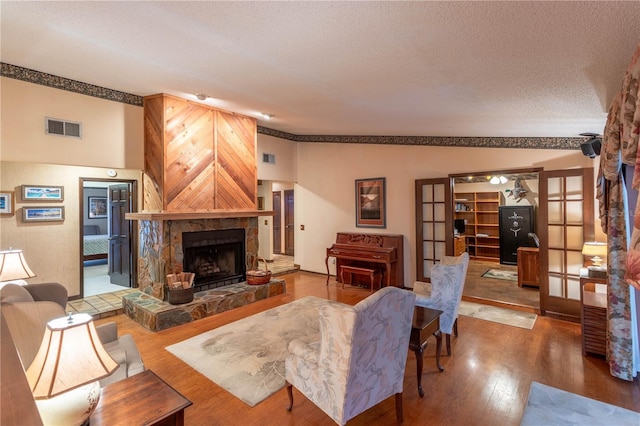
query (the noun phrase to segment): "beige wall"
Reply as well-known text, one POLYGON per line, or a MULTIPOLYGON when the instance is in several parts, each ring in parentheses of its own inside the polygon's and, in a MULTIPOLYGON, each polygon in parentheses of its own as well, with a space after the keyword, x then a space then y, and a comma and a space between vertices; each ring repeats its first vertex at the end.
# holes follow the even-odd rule
MULTIPOLYGON (((369 145, 300 143, 298 147, 298 172, 295 196, 296 244, 295 262, 304 270, 326 273, 325 262, 326 248, 334 244, 337 231, 403 234, 405 238, 404 250, 405 258, 405 285, 411 286, 415 279, 415 183, 415 179, 445 177, 449 174, 478 172, 519 168, 542 167, 546 170, 580 167, 594 167, 595 162, 582 155, 580 151, 505 149, 369 145), (387 198, 387 229, 355 228, 355 214, 354 187, 356 179, 385 177, 387 198), (305 230, 301 231, 299 225, 305 225, 305 230)), ((332 274, 336 272, 330 264, 332 274)))
POLYGON ((16 203, 15 214, 10 216, 0 216, 0 248, 5 250, 10 247, 22 249, 29 265, 37 276, 27 281, 31 283, 48 282, 58 282, 66 286, 70 296, 78 296, 80 291, 81 245, 81 224, 80 219, 82 212, 80 205, 81 195, 80 178, 94 178, 104 180, 135 180, 140 182, 141 172, 136 170, 117 170, 118 176, 110 179, 106 173, 108 169, 58 165, 1 161, 0 166, 0 177, 2 191, 14 191, 16 203), (64 187, 64 200, 60 202, 34 203, 21 201, 20 193, 22 184, 35 185, 55 185, 64 187), (65 207, 65 221, 58 222, 22 223, 22 206, 60 206, 65 207))
POLYGON ((0 159, 7 161, 60 164, 125 169, 143 169, 143 108, 38 85, 3 77, 0 81, 2 93, 1 100, 1 125, 0 159), (45 134, 45 117, 53 118, 82 123, 82 139, 50 135, 45 134))
MULTIPOLYGON (((345 144, 298 143, 258 134, 258 179, 295 183, 295 261, 304 270, 324 273, 325 249, 334 242, 336 233, 342 231, 399 233, 405 235, 405 285, 411 285, 415 276, 415 242, 414 183, 416 179, 446 176, 450 174, 542 166, 546 170, 595 166, 594 162, 577 151, 402 146, 345 144), (381 230, 355 227, 354 182, 357 178, 387 177, 387 229, 381 230), (276 154, 276 165, 262 163, 262 153, 276 154)), ((64 185, 67 220, 61 224, 23 225, 18 215, 0 218, 0 248, 23 248, 32 268, 39 275, 30 282, 59 281, 68 286, 71 295, 77 294, 80 262, 79 201, 79 177, 106 178, 106 168, 118 169, 118 179, 139 179, 143 163, 143 109, 6 78, 2 78, 0 159, 0 186, 2 190, 15 190, 22 184, 64 185), (79 140, 44 135, 44 116, 83 122, 84 138, 79 140), (65 167, 52 164, 61 164, 92 167, 65 167)))

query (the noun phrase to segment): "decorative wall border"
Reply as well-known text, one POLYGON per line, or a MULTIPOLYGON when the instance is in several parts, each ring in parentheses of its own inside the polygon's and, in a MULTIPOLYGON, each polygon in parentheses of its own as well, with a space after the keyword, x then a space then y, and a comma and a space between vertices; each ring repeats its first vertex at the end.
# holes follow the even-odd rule
MULTIPOLYGON (((356 136, 342 135, 297 135, 257 125, 257 133, 302 143, 335 143, 399 145, 436 146, 461 147, 506 148, 578 150, 586 138, 522 137, 445 137, 423 136, 370 136, 360 135, 356 136)), ((1 62, 0 72, 1 76, 108 100, 143 107, 143 97, 65 78, 1 62)))
POLYGON ((258 133, 302 143, 341 143, 364 144, 399 145, 439 146, 460 147, 505 148, 580 150, 580 144, 584 142, 586 138, 532 137, 445 137, 423 136, 355 136, 329 135, 297 135, 259 126, 258 133))
POLYGON ((102 87, 65 78, 17 66, 5 63, 1 63, 1 76, 72 92, 136 106, 143 106, 143 97, 102 87))

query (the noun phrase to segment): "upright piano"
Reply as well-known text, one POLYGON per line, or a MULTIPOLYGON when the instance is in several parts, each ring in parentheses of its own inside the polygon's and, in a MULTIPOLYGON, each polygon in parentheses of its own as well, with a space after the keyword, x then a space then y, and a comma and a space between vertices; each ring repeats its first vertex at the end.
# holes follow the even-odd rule
POLYGON ((333 256, 336 260, 336 278, 340 282, 340 269, 342 265, 379 269, 382 274, 382 281, 385 286, 405 287, 404 279, 403 240, 403 235, 379 234, 351 233, 338 232, 336 238, 336 243, 327 249, 325 262, 327 270, 327 284, 330 278, 329 265, 329 258, 333 256))

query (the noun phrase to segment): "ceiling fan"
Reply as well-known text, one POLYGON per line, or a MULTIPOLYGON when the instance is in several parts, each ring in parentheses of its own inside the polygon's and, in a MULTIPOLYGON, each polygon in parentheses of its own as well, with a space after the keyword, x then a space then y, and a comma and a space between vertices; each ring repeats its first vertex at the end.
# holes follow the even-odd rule
POLYGON ((579 135, 589 138, 581 144, 582 153, 592 159, 599 155, 600 155, 601 148, 602 136, 598 134, 594 133, 582 133, 579 135))

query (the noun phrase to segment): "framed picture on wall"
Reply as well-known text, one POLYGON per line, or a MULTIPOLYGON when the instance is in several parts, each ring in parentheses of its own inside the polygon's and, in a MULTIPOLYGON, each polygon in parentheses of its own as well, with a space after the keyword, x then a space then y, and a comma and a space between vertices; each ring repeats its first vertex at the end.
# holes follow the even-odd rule
POLYGON ((22 201, 64 201, 64 188, 61 186, 53 186, 31 185, 22 185, 22 201))
POLYGON ((64 221, 64 206, 60 206, 56 207, 23 207, 22 210, 23 214, 22 216, 23 222, 43 222, 60 221, 64 221))
POLYGON ((15 210, 14 192, 9 191, 0 191, 0 214, 5 215, 13 215, 15 210))
POLYGON ((99 218, 107 218, 107 197, 93 197, 89 196, 88 199, 89 206, 88 207, 88 218, 92 219, 99 218))
POLYGON ((386 228, 386 203, 385 178, 373 178, 371 179, 360 179, 356 180, 356 227, 386 228))

